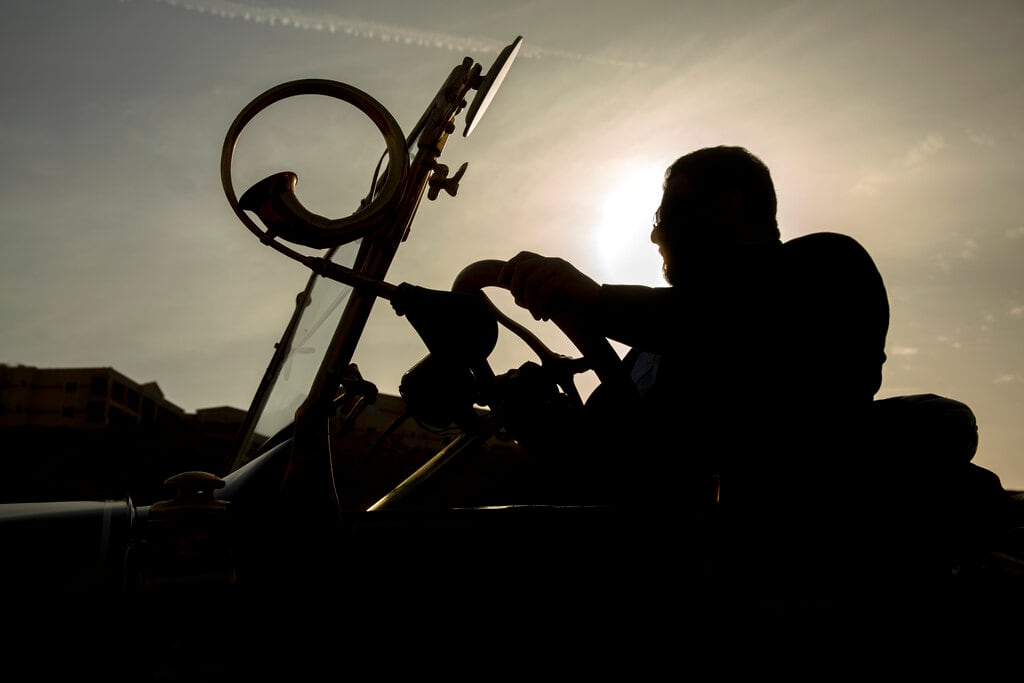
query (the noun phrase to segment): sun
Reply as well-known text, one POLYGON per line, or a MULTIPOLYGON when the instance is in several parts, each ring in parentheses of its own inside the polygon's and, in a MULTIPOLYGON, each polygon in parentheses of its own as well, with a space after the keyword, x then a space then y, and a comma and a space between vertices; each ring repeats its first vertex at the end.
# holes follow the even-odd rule
POLYGON ((622 173, 615 177, 606 192, 598 223, 593 233, 593 246, 603 281, 634 284, 665 285, 661 275, 661 260, 656 247, 650 241, 652 217, 660 201, 664 168, 653 164, 637 164, 631 165, 622 173))

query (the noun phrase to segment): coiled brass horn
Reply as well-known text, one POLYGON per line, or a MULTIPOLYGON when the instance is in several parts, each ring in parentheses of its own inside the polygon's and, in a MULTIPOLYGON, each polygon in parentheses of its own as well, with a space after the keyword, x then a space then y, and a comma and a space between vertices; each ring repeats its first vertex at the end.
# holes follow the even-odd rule
POLYGON ((268 244, 278 237, 290 243, 318 249, 333 247, 358 239, 374 229, 391 214, 406 180, 410 163, 407 143, 396 120, 379 102, 361 90, 344 83, 323 79, 303 79, 279 84, 259 95, 241 110, 227 132, 221 155, 221 177, 223 188, 232 209, 247 228, 268 244), (370 118, 384 137, 388 161, 384 178, 375 185, 373 194, 351 215, 343 218, 330 219, 311 212, 302 205, 295 192, 297 175, 290 171, 276 173, 258 182, 237 199, 230 174, 233 150, 243 128, 259 113, 271 105, 289 97, 306 94, 321 95, 342 100, 358 108, 370 118), (246 212, 254 212, 267 228, 260 228, 246 212))

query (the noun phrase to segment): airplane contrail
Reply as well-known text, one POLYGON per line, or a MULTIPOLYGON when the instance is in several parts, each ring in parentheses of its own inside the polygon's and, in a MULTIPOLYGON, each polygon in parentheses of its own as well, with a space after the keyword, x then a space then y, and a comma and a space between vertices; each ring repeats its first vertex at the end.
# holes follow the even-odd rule
MULTIPOLYGON (((499 53, 507 43, 444 33, 423 31, 409 27, 347 18, 332 13, 308 11, 291 8, 262 7, 228 0, 150 0, 154 2, 184 10, 231 20, 239 20, 291 29, 324 32, 365 39, 459 52, 482 53, 499 53)), ((519 54, 519 58, 538 59, 548 57, 620 67, 645 67, 642 63, 588 56, 576 52, 546 49, 524 43, 519 54)))

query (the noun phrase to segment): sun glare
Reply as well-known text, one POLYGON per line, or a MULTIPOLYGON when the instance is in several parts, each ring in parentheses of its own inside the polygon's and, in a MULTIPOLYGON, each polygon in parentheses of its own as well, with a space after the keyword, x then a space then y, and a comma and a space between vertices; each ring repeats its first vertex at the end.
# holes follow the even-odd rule
POLYGON ((597 228, 594 233, 594 248, 605 282, 664 285, 661 275, 661 261, 656 248, 650 241, 651 219, 661 199, 661 185, 664 169, 653 164, 645 166, 634 165, 616 178, 613 186, 608 189, 597 228))

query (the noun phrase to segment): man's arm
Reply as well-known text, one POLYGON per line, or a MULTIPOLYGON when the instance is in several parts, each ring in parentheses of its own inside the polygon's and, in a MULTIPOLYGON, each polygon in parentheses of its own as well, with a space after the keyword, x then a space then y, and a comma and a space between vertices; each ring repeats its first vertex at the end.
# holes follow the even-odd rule
POLYGON ((601 322, 599 328, 604 336, 632 347, 654 353, 666 353, 677 347, 683 324, 684 307, 679 300, 680 292, 670 287, 651 287, 639 285, 615 285, 607 284, 601 286, 597 302, 593 309, 593 316, 601 322))
POLYGON ((527 309, 536 320, 548 320, 560 314, 577 313, 584 317, 590 317, 597 302, 601 286, 592 279, 561 258, 544 256, 524 251, 509 259, 500 271, 498 284, 511 292, 517 305, 527 309))
POLYGON ((661 352, 671 347, 678 325, 673 324, 671 312, 676 308, 675 293, 672 288, 657 288, 635 285, 601 285, 562 258, 542 256, 531 252, 521 252, 506 262, 499 276, 499 285, 510 290, 517 305, 527 308, 536 320, 573 318, 605 337, 652 352, 661 352))

